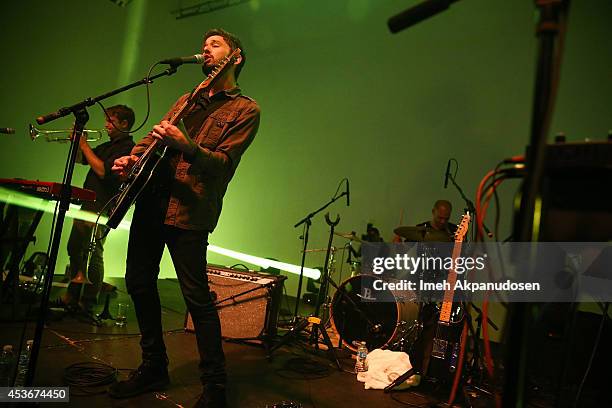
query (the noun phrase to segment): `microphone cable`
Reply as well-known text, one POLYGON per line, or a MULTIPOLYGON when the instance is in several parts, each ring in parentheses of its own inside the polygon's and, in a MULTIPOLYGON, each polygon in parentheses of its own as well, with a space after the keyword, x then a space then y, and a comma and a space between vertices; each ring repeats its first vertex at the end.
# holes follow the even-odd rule
POLYGON ((78 396, 85 396, 89 395, 102 394, 106 393, 106 387, 101 389, 99 388, 113 383, 116 380, 119 370, 107 364, 98 362, 82 362, 73 364, 65 368, 63 377, 66 384, 72 387, 71 394, 78 396), (75 393, 75 387, 77 391, 75 393))

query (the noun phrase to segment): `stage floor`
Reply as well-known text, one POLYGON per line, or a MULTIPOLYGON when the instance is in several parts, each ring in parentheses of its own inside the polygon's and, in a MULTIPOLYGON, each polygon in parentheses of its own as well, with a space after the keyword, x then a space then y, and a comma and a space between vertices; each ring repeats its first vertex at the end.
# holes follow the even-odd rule
MULTIPOLYGON (((262 346, 224 341, 228 375, 228 401, 230 407, 264 408, 285 402, 293 402, 305 408, 346 407, 396 407, 409 406, 424 407, 435 406, 448 398, 448 391, 435 390, 433 384, 426 384, 416 389, 386 394, 379 390, 366 390, 353 373, 354 359, 346 349, 337 351, 343 371, 338 370, 324 350, 317 350, 306 342, 308 333, 304 333, 303 341, 292 341, 276 350, 269 361, 262 346)), ((65 369, 76 363, 92 362, 106 364, 118 369, 120 378, 126 378, 130 371, 140 364, 139 333, 133 310, 129 309, 127 326, 118 329, 111 320, 98 327, 81 317, 68 315, 60 316, 54 314, 45 329, 34 383, 40 386, 65 386, 65 369)), ((82 389, 74 386, 70 388, 70 406, 81 407, 190 407, 195 403, 201 391, 197 367, 198 359, 194 334, 184 331, 185 308, 176 279, 162 279, 158 283, 163 309, 164 336, 170 361, 169 370, 172 384, 164 391, 121 400, 110 398, 105 391, 108 385, 82 389)), ((0 339, 2 344, 18 344, 23 324, 4 320, 1 324, 0 339)), ((118 290, 110 297, 110 311, 114 315, 118 301, 131 303, 125 289, 123 279, 108 279, 118 290)), ((469 404, 460 390, 455 407, 471 406, 478 407, 494 406, 491 399, 482 397, 469 404)), ((290 300, 283 298, 281 304, 282 316, 291 315, 290 300)), ((25 338, 32 338, 35 323, 30 321, 25 338)), ((299 315, 306 315, 310 312, 307 304, 299 315)), ((331 329, 332 344, 337 345, 337 338, 331 329)), ((52 299, 61 293, 59 288, 54 288, 52 299)), ((540 399, 535 406, 550 406, 540 399)), ((49 402, 46 406, 66 406, 49 402)), ((103 305, 99 305, 96 310, 101 312, 103 305)))
MULTIPOLYGON (((306 408, 345 407, 398 407, 406 405, 392 398, 420 406, 435 403, 436 399, 420 390, 415 392, 400 392, 390 395, 378 390, 366 390, 352 372, 354 363, 351 353, 338 351, 343 371, 339 371, 323 349, 316 350, 305 341, 292 341, 276 350, 269 361, 262 346, 225 341, 223 346, 226 354, 228 377, 228 402, 230 407, 245 407, 262 408, 285 402, 294 402, 306 408)), ((117 328, 111 320, 98 328, 83 318, 66 315, 57 320, 56 314, 45 329, 35 379, 36 385, 63 386, 65 369, 75 363, 93 362, 106 364, 119 369, 119 378, 125 378, 140 362, 139 333, 133 310, 129 310, 127 327, 117 328)), ((105 392, 106 386, 83 389, 71 386, 70 407, 151 407, 193 406, 201 391, 195 335, 184 330, 185 308, 176 280, 165 279, 158 282, 163 309, 164 338, 170 361, 169 370, 171 385, 164 391, 121 400, 111 398, 105 392)), ((21 333, 21 323, 5 323, 0 337, 3 343, 17 344, 21 333)), ((118 288, 116 293, 110 300, 110 311, 114 315, 118 301, 130 303, 122 279, 106 279, 118 288)), ((32 338, 34 323, 29 323, 26 338, 32 338)), ((288 301, 282 300, 281 307, 286 314, 290 309, 288 301)), ((58 297, 61 289, 55 287, 51 299, 58 297)), ((306 305, 300 314, 309 312, 306 305)), ((49 403, 45 406, 65 405, 49 403)), ((98 305, 97 310, 101 310, 104 305, 98 305)))

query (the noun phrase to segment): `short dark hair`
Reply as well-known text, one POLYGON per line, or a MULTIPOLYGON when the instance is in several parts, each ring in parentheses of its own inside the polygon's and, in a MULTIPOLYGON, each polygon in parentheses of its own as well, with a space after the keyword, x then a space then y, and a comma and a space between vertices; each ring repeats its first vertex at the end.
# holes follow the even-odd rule
POLYGON ((434 207, 432 208, 436 209, 440 207, 444 206, 448 207, 452 212, 452 204, 447 200, 438 200, 434 203, 434 207))
POLYGON ((127 129, 130 130, 135 122, 135 115, 132 109, 125 105, 115 105, 106 109, 107 116, 114 116, 121 121, 125 120, 129 123, 127 129))
POLYGON ((223 29, 219 28, 215 28, 207 31, 204 35, 203 41, 206 41, 209 37, 217 35, 220 36, 227 42, 233 52, 237 48, 242 49, 240 54, 242 58, 241 62, 236 66, 235 73, 235 78, 238 79, 240 73, 246 61, 246 53, 244 48, 239 38, 235 35, 223 29))

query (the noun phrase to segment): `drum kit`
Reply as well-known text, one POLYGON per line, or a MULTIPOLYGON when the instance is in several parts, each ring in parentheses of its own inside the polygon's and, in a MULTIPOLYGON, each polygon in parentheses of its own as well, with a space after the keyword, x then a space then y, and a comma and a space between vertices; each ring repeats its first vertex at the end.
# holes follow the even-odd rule
MULTIPOLYGON (((349 349, 355 352, 359 343, 365 340, 369 350, 378 348, 409 352, 421 332, 423 326, 420 318, 422 303, 406 300, 405 296, 390 290, 384 290, 377 293, 377 298, 388 300, 379 302, 362 301, 363 294, 362 287, 371 288, 374 280, 381 277, 365 274, 354 273, 341 283, 331 299, 330 311, 331 323, 338 334, 341 342, 349 349)), ((417 242, 448 242, 453 240, 447 233, 423 226, 399 226, 393 232, 408 241, 417 242)), ((334 235, 344 238, 352 242, 362 243, 365 241, 357 237, 354 232, 334 232, 334 235)))

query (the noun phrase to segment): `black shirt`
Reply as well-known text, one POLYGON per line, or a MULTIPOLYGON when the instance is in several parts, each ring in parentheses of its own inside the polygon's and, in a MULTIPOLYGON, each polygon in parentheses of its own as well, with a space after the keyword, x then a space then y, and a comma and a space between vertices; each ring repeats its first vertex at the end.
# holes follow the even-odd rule
MULTIPOLYGON (((96 202, 85 202, 81 209, 97 212, 101 211, 108 201, 117 193, 120 183, 119 177, 111 172, 114 160, 120 157, 128 155, 135 144, 131 135, 122 135, 117 138, 94 147, 93 151, 104 163, 104 177, 101 178, 90 168, 85 180, 83 187, 92 190, 96 192, 96 202)), ((83 157, 82 164, 89 164, 83 155, 83 157)), ((104 209, 104 213, 108 213, 109 205, 104 209)))

